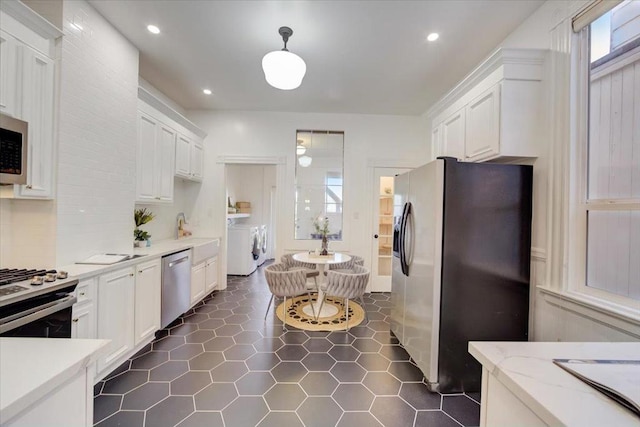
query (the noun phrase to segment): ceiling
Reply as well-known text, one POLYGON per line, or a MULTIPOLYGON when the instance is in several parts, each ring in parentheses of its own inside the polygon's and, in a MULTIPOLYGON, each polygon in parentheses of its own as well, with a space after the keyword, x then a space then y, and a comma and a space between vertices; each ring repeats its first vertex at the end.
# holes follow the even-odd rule
POLYGON ((140 75, 149 82, 186 109, 206 109, 417 115, 423 113, 494 49, 512 31, 541 4, 543 0, 354 1, 321 0, 307 1, 220 1, 90 0, 91 4, 140 50, 140 75), (261 66, 261 59, 267 52, 283 48, 278 29, 283 25, 294 29, 287 48, 303 58, 307 65, 307 73, 300 88, 283 92, 266 84, 261 66), (154 36, 146 30, 147 24, 156 24, 162 31, 154 36), (425 38, 432 32, 440 33, 440 39, 429 43, 425 38), (211 88, 213 95, 202 94, 203 88, 211 88))

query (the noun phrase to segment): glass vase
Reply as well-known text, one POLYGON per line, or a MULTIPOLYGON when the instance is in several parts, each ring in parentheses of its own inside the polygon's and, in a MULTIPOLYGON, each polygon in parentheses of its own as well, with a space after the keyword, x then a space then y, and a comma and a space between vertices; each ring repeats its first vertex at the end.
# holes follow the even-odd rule
POLYGON ((322 239, 321 250, 320 255, 328 255, 328 243, 327 236, 323 234, 322 239))

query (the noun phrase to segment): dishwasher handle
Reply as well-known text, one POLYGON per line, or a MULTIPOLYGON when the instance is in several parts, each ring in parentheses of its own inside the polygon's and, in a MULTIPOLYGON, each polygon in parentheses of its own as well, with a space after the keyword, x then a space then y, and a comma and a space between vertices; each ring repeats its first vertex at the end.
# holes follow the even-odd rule
POLYGON ((189 258, 189 256, 185 256, 185 257, 179 259, 175 261, 169 263, 168 266, 170 268, 171 268, 179 264, 188 260, 189 258))

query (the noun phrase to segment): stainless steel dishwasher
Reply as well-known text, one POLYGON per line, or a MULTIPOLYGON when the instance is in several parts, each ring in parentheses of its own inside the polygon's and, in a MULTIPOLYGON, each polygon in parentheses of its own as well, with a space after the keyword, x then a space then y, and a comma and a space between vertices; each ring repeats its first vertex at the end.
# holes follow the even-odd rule
POLYGON ((191 269, 191 250, 187 250, 162 257, 162 300, 161 323, 163 328, 189 309, 190 305, 191 269))

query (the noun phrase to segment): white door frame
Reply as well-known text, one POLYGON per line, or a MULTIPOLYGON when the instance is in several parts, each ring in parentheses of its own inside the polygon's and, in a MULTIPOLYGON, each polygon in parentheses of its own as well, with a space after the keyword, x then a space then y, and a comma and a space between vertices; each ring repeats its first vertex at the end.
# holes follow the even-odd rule
MULTIPOLYGON (((373 189, 375 185, 379 185, 376 179, 376 169, 384 168, 409 169, 413 169, 423 164, 428 162, 428 158, 423 161, 418 160, 396 159, 372 158, 367 160, 368 204, 371 208, 367 210, 367 218, 364 218, 370 229, 368 234, 368 252, 371 257, 366 264, 370 270, 373 268, 373 256, 377 254, 377 240, 373 238, 376 230, 373 230, 374 218, 374 212, 378 212, 376 207, 379 202, 378 197, 374 195, 373 189)), ((370 280, 367 288, 367 292, 371 292, 372 280, 370 280)), ((378 273, 371 271, 371 276, 378 273)))
MULTIPOLYGON (((226 289, 227 283, 227 241, 228 237, 227 232, 227 201, 226 197, 227 179, 227 165, 276 165, 276 176, 275 199, 278 206, 282 204, 282 191, 285 186, 287 163, 287 157, 263 156, 219 156, 216 163, 224 165, 223 182, 222 188, 225 190, 221 192, 218 202, 219 216, 222 220, 219 225, 223 235, 224 251, 219 252, 223 255, 219 258, 220 282, 218 289, 226 289)), ((276 249, 283 247, 284 243, 279 235, 275 233, 272 236, 272 243, 276 249)), ((280 220, 279 216, 278 218, 271 218, 276 225, 280 220)), ((281 211, 276 210, 276 216, 281 211)))

